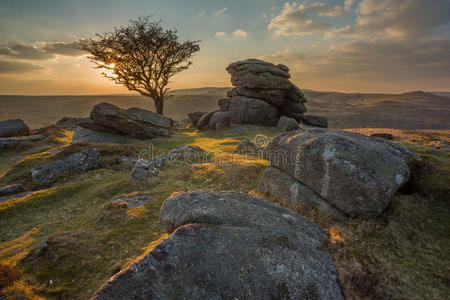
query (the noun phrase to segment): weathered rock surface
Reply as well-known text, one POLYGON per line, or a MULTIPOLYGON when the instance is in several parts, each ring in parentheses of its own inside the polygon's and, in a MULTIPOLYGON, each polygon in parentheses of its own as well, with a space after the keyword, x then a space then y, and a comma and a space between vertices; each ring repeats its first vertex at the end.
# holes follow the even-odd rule
POLYGON ((345 220, 345 215, 326 201, 313 191, 286 173, 276 168, 269 166, 266 170, 262 178, 258 187, 259 191, 272 195, 283 204, 295 207, 302 207, 302 206, 315 208, 320 211, 333 216, 341 220, 345 220))
POLYGON ((146 183, 148 183, 150 179, 157 176, 159 172, 157 168, 152 163, 152 161, 140 160, 138 160, 135 165, 130 175, 131 180, 135 182, 146 183))
POLYGON ((127 136, 112 133, 108 132, 102 132, 89 129, 80 127, 76 127, 72 139, 73 143, 81 142, 94 143, 125 143, 130 140, 127 136))
POLYGON ((208 112, 204 112, 198 111, 197 112, 189 113, 188 116, 189 120, 190 120, 194 127, 196 127, 200 118, 205 114, 208 112))
POLYGON ((45 136, 40 134, 36 134, 38 135, 33 135, 17 137, 0 138, 0 152, 5 151, 12 150, 20 148, 27 148, 32 146, 33 142, 41 140, 45 138, 45 136))
POLYGON ((218 111, 213 114, 210 119, 209 122, 208 128, 216 131, 223 130, 229 127, 230 123, 230 113, 227 111, 218 111))
POLYGON ((225 111, 228 112, 229 110, 229 109, 231 98, 220 98, 218 101, 218 105, 221 111, 225 111))
MULTIPOLYGON (((270 161, 272 166, 283 171, 308 188, 334 207, 348 215, 353 216, 372 217, 378 215, 387 207, 396 191, 408 180, 410 173, 408 162, 408 157, 405 153, 383 141, 351 132, 333 131, 322 129, 304 129, 297 131, 279 134, 270 142, 264 150, 264 157, 270 161)), ((279 193, 275 190, 269 192, 275 194, 279 193)))
POLYGON ((279 120, 277 126, 277 127, 279 130, 284 132, 288 131, 297 130, 299 126, 297 121, 295 119, 284 116, 282 116, 279 120))
MULTIPOLYGON (((248 59, 240 61, 234 62, 227 67, 227 71, 231 74, 231 82, 234 88, 227 91, 227 98, 221 98, 218 102, 221 111, 229 111, 231 124, 253 124, 265 126, 276 126, 279 118, 283 116, 294 118, 299 122, 309 125, 323 127, 327 127, 328 123, 326 117, 314 116, 306 116, 302 115, 307 111, 305 104, 307 100, 301 90, 290 81, 289 69, 284 65, 276 65, 256 59, 248 59)), ((202 115, 203 122, 199 121, 196 127, 201 130, 210 129, 215 130, 215 126, 209 126, 207 121, 212 115, 211 113, 202 115)))
MULTIPOLYGON (((125 110, 108 103, 102 103, 95 106, 91 112, 91 118, 95 124, 103 127, 105 129, 99 131, 106 131, 114 133, 119 133, 141 139, 160 137, 168 137, 170 134, 170 120, 164 116, 156 114, 150 111, 138 108, 132 108, 125 110)), ((99 128, 92 128, 81 125, 80 126, 95 130, 99 128)))
POLYGON ((217 111, 213 111, 205 114, 201 116, 197 123, 196 128, 200 130, 204 130, 208 129, 209 123, 209 122, 211 118, 217 111))
POLYGON ((231 123, 242 124, 251 124, 267 126, 276 126, 278 118, 277 117, 278 112, 276 108, 272 105, 264 101, 255 98, 251 98, 242 96, 237 96, 232 99, 230 106, 230 115, 231 123))
POLYGON ((86 119, 89 119, 90 121, 90 118, 83 118, 67 117, 63 117, 55 123, 56 126, 67 127, 74 127, 79 126, 79 123, 86 119))
POLYGON ((241 87, 237 87, 229 91, 227 95, 231 98, 237 96, 246 96, 252 98, 256 98, 264 100, 267 102, 276 106, 281 106, 284 102, 287 94, 287 90, 277 89, 268 90, 266 89, 260 89, 241 87))
POLYGON ((7 196, 24 192, 23 186, 19 184, 11 184, 13 185, 9 185, 1 187, 0 188, 0 197, 7 196))
POLYGON ((31 134, 29 127, 27 126, 23 120, 19 119, 12 119, 8 120, 0 121, 0 138, 12 137, 27 136, 31 134))
POLYGON ((297 121, 307 125, 326 128, 328 127, 328 121, 326 117, 319 116, 315 116, 299 114, 297 113, 298 114, 294 114, 293 116, 297 121))
POLYGON ((38 186, 42 186, 49 183, 59 175, 64 172, 69 171, 86 171, 94 169, 100 166, 101 162, 101 157, 99 152, 97 148, 90 148, 74 154, 62 159, 56 160, 44 165, 38 167, 31 170, 32 179, 34 184, 38 186))
POLYGON ((230 192, 212 193, 200 191, 196 192, 175 193, 164 202, 160 214, 160 221, 167 232, 172 234, 157 245, 144 257, 126 269, 113 276, 92 298, 96 299, 344 299, 337 281, 337 274, 330 255, 321 244, 324 237, 322 230, 315 224, 288 210, 248 194, 230 192))

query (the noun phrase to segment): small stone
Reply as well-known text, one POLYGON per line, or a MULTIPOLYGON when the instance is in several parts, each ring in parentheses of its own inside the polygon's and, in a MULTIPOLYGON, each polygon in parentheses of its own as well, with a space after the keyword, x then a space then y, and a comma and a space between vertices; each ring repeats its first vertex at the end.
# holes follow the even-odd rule
POLYGON ((282 116, 279 120, 277 126, 278 129, 283 132, 295 130, 297 130, 299 127, 298 123, 295 119, 284 116, 282 116))

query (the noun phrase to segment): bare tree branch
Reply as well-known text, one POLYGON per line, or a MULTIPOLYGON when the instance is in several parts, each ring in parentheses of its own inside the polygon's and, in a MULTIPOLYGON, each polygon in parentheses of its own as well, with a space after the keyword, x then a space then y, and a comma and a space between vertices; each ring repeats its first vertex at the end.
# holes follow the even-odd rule
POLYGON ((161 21, 152 22, 149 17, 141 17, 134 21, 130 20, 130 25, 117 28, 112 32, 101 34, 96 34, 96 38, 90 40, 81 47, 91 54, 87 57, 94 63, 94 68, 105 70, 101 74, 110 80, 142 95, 153 99, 157 113, 163 114, 163 105, 165 100, 174 96, 169 94, 167 86, 171 77, 180 72, 189 68, 192 64, 191 57, 200 50, 199 41, 192 41, 178 42, 177 30, 166 30, 161 27, 161 21))

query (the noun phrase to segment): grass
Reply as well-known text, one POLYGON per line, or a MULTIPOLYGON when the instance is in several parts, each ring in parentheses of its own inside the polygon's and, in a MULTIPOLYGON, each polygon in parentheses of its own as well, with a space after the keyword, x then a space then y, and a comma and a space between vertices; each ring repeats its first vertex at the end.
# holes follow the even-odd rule
MULTIPOLYGON (((58 142, 43 148, 39 146, 14 155, 18 162, 0 161, 0 166, 4 171, 0 178, 0 184, 25 183, 30 180, 29 170, 44 163, 67 156, 89 147, 97 147, 102 154, 102 168, 84 173, 65 174, 50 187, 21 198, 0 203, 0 264, 24 274, 3 289, 3 293, 9 297, 47 298, 56 299, 68 298, 87 299, 111 276, 148 250, 150 242, 164 237, 158 218, 160 206, 173 192, 187 190, 236 190, 248 192, 256 187, 267 163, 257 158, 231 154, 240 142, 248 137, 253 139, 257 131, 250 131, 248 135, 230 136, 192 130, 174 131, 172 138, 141 141, 128 145, 101 144, 93 145, 58 142), (173 165, 161 170, 160 175, 147 185, 135 186, 129 182, 130 166, 116 165, 118 156, 135 157, 153 151, 153 156, 168 152, 175 147, 188 144, 197 145, 210 153, 210 161, 192 165, 185 164, 173 165), (144 207, 129 209, 113 204, 112 200, 133 192, 144 192, 152 194, 152 198, 144 207), (64 150, 52 155, 47 149, 56 146, 64 150), (47 242, 47 248, 36 247, 43 242, 47 242)), ((275 134, 275 130, 267 129, 265 133, 271 136, 275 134)))
MULTIPOLYGON (((94 145, 68 143, 69 132, 62 133, 59 140, 47 138, 46 144, 37 144, 32 148, 0 158, 0 185, 29 181, 29 169, 93 146, 100 150, 103 162, 101 168, 84 173, 65 174, 48 188, 21 198, 0 203, 0 279, 4 286, 1 292, 7 298, 85 299, 90 297, 110 276, 130 264, 152 248, 158 240, 166 237, 158 221, 159 209, 163 201, 175 191, 201 190, 218 191, 222 190, 254 192, 268 163, 256 157, 234 154, 234 150, 241 141, 262 134, 269 138, 276 134, 275 130, 267 129, 236 134, 201 132, 188 129, 174 132, 171 138, 142 141, 127 145, 102 144, 94 145), (208 161, 201 161, 195 164, 176 164, 166 167, 148 185, 136 186, 129 182, 130 165, 117 165, 118 156, 156 155, 166 153, 179 145, 196 145, 209 152, 208 161), (111 201, 134 192, 150 193, 152 198, 144 207, 128 209, 111 201), (47 151, 56 147, 65 150, 56 154, 47 151), (36 247, 45 241, 48 247, 36 247)), ((351 219, 346 222, 341 222, 304 207, 290 207, 323 227, 330 234, 326 244, 335 261, 344 294, 349 298, 359 299, 376 298, 403 298, 418 299, 449 298, 450 261, 446 252, 450 245, 448 235, 450 229, 448 195, 450 164, 450 151, 430 148, 408 142, 404 144, 431 163, 416 182, 411 194, 397 194, 388 209, 378 218, 370 220, 351 219)))

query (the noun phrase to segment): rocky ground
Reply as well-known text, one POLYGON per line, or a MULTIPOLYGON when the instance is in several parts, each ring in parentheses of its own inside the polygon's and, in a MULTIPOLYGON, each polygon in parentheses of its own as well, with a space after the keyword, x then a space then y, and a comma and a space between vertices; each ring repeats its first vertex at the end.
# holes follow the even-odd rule
MULTIPOLYGON (((138 261, 173 229, 167 230, 159 223, 160 206, 173 192, 202 190, 212 192, 227 191, 251 193, 281 204, 318 224, 325 233, 322 245, 331 254, 337 273, 337 279, 345 298, 449 298, 447 279, 449 262, 447 252, 449 245, 448 195, 450 151, 430 142, 437 141, 443 145, 449 142, 449 131, 400 131, 380 129, 351 129, 367 135, 390 132, 395 142, 412 149, 427 161, 427 166, 409 189, 396 193, 389 205, 378 217, 370 219, 352 218, 344 220, 305 206, 280 202, 276 197, 257 191, 260 180, 268 166, 268 161, 257 158, 258 147, 251 153, 236 150, 243 141, 256 141, 264 145, 279 132, 275 127, 233 127, 221 132, 209 131, 202 132, 187 128, 174 129, 170 138, 161 137, 149 140, 127 140, 126 144, 94 143, 71 143, 74 129, 50 126, 44 133, 46 138, 34 141, 26 147, 4 152, 0 156, 0 186, 20 184, 26 188, 33 185, 31 170, 95 147, 101 157, 101 163, 92 168, 65 171, 53 178, 51 184, 32 189, 16 198, 0 201, 0 250, 2 297, 67 298, 85 299, 91 296, 114 274, 138 261), (175 148, 187 145, 198 146, 207 152, 206 161, 171 164, 157 170, 159 174, 142 184, 129 180, 135 162, 125 159, 148 154, 150 144, 154 152, 169 153, 175 148)), ((312 291, 308 288, 301 293, 312 291)))

